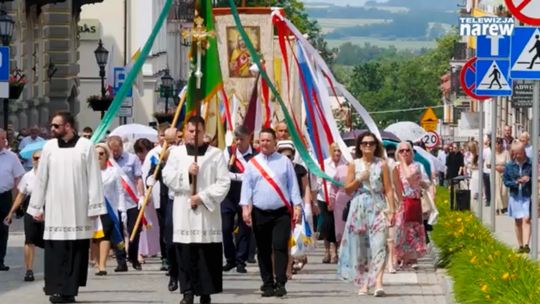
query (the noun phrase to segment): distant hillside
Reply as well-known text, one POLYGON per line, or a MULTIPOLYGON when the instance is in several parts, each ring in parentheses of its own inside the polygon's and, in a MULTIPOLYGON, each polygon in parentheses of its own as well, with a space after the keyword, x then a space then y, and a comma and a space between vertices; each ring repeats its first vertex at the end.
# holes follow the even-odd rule
POLYGON ((385 1, 373 0, 362 1, 356 0, 308 0, 306 4, 306 11, 310 17, 318 21, 327 40, 332 47, 348 41, 362 43, 367 42, 380 46, 394 45, 399 49, 408 48, 412 45, 418 45, 416 49, 433 46, 436 39, 451 30, 451 25, 455 25, 457 21, 457 0, 389 0, 385 1), (342 4, 354 4, 354 6, 342 6, 342 4))

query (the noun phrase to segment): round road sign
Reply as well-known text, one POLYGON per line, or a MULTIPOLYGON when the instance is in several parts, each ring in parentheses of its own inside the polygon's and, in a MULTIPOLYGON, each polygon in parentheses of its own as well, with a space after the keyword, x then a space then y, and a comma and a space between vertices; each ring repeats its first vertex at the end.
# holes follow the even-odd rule
POLYGON ((476 84, 476 64, 477 58, 473 57, 463 65, 460 75, 460 80, 462 89, 467 95, 475 99, 480 100, 485 100, 490 97, 484 96, 480 96, 474 93, 474 91, 476 84))
POLYGON ((432 149, 439 145, 440 143, 440 137, 436 132, 432 131, 428 132, 426 132, 426 134, 422 137, 422 141, 426 146, 426 148, 431 149, 432 149))
POLYGON ((517 18, 522 22, 526 24, 533 25, 537 26, 540 25, 540 0, 505 0, 508 10, 517 18))

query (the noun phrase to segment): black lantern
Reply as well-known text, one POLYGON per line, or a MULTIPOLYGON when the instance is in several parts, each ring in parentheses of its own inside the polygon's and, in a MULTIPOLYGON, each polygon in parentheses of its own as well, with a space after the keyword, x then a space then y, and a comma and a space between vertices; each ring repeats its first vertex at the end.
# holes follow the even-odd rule
POLYGON ((11 39, 13 35, 14 25, 15 21, 8 14, 4 7, 0 8, 0 37, 1 41, 4 46, 8 46, 10 43, 11 39))
POLYGON ((174 79, 170 76, 169 71, 167 68, 164 72, 164 74, 161 78, 160 96, 165 98, 165 113, 168 113, 168 99, 173 96, 174 83, 174 79))
MULTIPOLYGON (((103 47, 103 44, 101 39, 100 38, 97 49, 94 51, 95 55, 96 61, 99 67, 99 75, 101 79, 101 92, 102 100, 104 99, 106 94, 105 83, 105 68, 106 64, 107 64, 109 51, 103 47)), ((104 111, 101 111, 101 116, 103 119, 104 113, 104 111)))
POLYGON ((102 97, 104 97, 106 92, 105 89, 104 83, 105 73, 105 67, 107 63, 109 51, 103 47, 103 45, 102 41, 100 38, 97 49, 94 51, 96 59, 96 61, 99 67, 99 75, 101 79, 101 89, 102 97))

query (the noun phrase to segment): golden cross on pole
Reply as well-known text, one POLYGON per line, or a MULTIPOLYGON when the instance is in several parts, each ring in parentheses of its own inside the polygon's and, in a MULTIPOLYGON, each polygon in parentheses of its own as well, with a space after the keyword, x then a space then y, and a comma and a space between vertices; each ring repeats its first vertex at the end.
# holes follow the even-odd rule
POLYGON ((208 43, 208 39, 215 36, 215 31, 208 31, 204 24, 204 19, 198 15, 198 11, 195 9, 194 28, 187 30, 182 30, 182 37, 185 39, 191 36, 192 42, 196 44, 196 57, 197 55, 196 64, 196 70, 194 74, 196 78, 196 88, 200 89, 201 85, 201 81, 203 74, 201 70, 201 58, 204 51, 210 47, 210 44, 208 43))

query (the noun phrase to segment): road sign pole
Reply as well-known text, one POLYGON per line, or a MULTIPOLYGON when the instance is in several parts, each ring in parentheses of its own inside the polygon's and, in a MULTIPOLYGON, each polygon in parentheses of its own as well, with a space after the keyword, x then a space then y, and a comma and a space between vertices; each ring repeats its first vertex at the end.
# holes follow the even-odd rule
POLYGON ((537 259, 538 253, 538 163, 539 133, 540 123, 539 119, 540 113, 540 80, 535 80, 533 90, 533 104, 532 143, 533 147, 532 160, 532 175, 531 216, 532 226, 531 259, 537 259))
POLYGON ((491 106, 492 104, 491 113, 491 134, 490 173, 490 182, 491 204, 490 215, 491 231, 495 233, 496 227, 496 210, 497 206, 496 195, 496 143, 497 133, 496 135, 497 127, 497 105, 501 103, 501 97, 497 97, 496 99, 492 99, 491 106))
POLYGON ((483 167, 484 159, 482 151, 483 144, 484 130, 484 105, 482 102, 478 102, 479 108, 479 113, 480 117, 479 120, 479 138, 478 143, 479 141, 478 154, 478 166, 477 170, 478 174, 478 189, 477 187, 478 195, 478 217, 483 224, 483 167))

